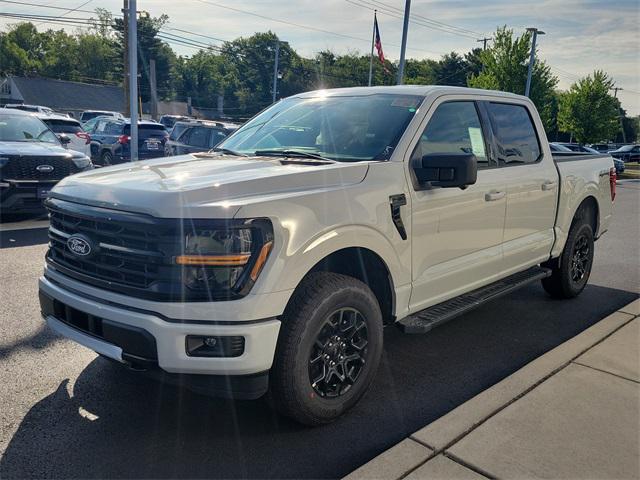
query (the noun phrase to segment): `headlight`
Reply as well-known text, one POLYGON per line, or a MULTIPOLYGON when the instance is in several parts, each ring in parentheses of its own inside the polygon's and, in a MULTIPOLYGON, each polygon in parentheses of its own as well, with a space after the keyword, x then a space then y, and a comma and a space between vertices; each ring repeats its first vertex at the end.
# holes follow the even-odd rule
POLYGON ((229 222, 221 222, 217 225, 198 220, 185 221, 183 237, 183 253, 175 258, 175 263, 182 266, 182 277, 184 286, 193 294, 213 299, 234 298, 245 295, 257 279, 273 246, 273 234, 271 224, 267 219, 251 219, 229 222))
POLYGON ((87 156, 78 156, 76 157, 72 157, 72 160, 76 166, 80 169, 84 169, 88 168, 91 164, 91 159, 87 156))

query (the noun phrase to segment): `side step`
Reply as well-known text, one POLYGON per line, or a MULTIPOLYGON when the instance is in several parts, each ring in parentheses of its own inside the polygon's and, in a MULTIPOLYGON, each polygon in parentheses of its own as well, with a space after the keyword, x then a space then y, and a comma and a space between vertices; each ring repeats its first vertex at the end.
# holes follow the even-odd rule
POLYGON ((395 324, 406 334, 423 334, 444 323, 470 310, 520 288, 532 282, 542 279, 551 275, 551 270, 547 268, 536 266, 470 292, 430 307, 400 320, 395 324))

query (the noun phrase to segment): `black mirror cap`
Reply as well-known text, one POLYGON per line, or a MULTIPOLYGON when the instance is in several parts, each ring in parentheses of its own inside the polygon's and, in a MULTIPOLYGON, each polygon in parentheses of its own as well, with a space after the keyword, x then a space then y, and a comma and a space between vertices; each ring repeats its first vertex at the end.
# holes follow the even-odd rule
POLYGON ((414 164, 414 170, 416 178, 419 184, 425 187, 438 187, 449 188, 454 187, 465 188, 469 185, 475 184, 477 180, 477 159, 474 154, 462 152, 463 153, 433 153, 425 155, 414 164))
POLYGON ((71 139, 64 133, 62 133, 58 135, 58 137, 62 145, 68 145, 71 141, 71 139))

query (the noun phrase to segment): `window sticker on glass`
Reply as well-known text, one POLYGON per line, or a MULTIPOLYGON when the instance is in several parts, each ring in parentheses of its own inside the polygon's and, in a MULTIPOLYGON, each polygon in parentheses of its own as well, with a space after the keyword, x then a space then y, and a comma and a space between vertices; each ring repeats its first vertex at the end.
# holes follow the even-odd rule
POLYGON ((421 99, 414 96, 408 97, 399 97, 394 99, 391 105, 395 107, 417 108, 419 104, 421 99))
POLYGON ((473 127, 469 127, 468 130, 472 148, 473 153, 476 157, 483 158, 486 156, 485 151, 485 147, 482 134, 481 128, 473 127))

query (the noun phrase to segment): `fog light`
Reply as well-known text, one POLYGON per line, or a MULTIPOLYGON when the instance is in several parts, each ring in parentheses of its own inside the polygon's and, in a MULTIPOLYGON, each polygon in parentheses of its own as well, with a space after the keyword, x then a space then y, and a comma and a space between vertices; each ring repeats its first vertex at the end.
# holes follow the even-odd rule
POLYGON ((245 343, 244 337, 240 336, 200 336, 190 335, 186 337, 186 355, 194 357, 237 357, 243 354, 245 343))

